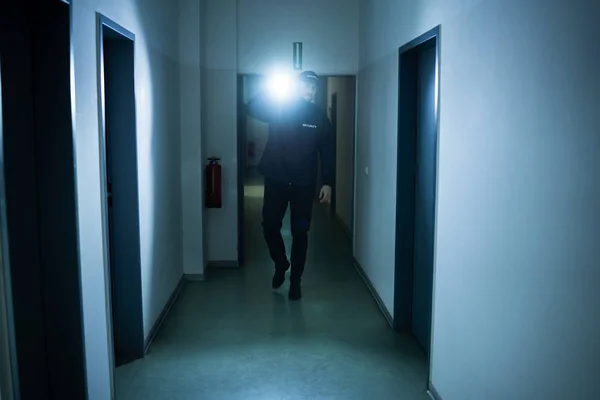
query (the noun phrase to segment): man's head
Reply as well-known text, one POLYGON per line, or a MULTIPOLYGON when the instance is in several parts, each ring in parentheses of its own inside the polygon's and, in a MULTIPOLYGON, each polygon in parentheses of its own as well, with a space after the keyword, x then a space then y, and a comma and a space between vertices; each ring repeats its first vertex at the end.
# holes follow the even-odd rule
POLYGON ((306 71, 299 74, 300 88, 300 95, 305 101, 310 102, 314 101, 317 90, 319 79, 316 73, 310 71, 306 71))

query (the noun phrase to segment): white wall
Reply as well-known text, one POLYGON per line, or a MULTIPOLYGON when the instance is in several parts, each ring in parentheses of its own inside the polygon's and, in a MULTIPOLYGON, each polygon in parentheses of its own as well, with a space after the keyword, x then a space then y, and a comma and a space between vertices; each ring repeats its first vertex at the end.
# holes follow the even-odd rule
POLYGON ((293 42, 303 42, 303 69, 325 74, 356 74, 358 67, 358 0, 315 0, 293 1, 269 0, 238 0, 238 68, 241 73, 255 73, 259 74, 268 72, 275 66, 292 67, 292 59, 293 42))
POLYGON ((361 1, 358 157, 358 171, 370 167, 370 176, 360 173, 357 180, 356 256, 391 312, 393 305, 394 241, 395 192, 398 47, 437 25, 442 23, 439 160, 432 365, 432 382, 443 399, 541 399, 594 398, 600 391, 600 316, 595 305, 600 304, 600 208, 600 115, 597 108, 600 103, 600 50, 593 38, 600 38, 600 3, 589 0, 566 2, 555 0, 422 1, 361 1))
POLYGON ((200 17, 204 7, 203 1, 193 0, 179 0, 179 50, 181 65, 180 78, 181 158, 181 163, 183 250, 183 270, 186 275, 198 278, 203 278, 205 265, 204 254, 203 219, 204 211, 203 207, 204 201, 204 162, 201 139, 201 75, 202 51, 201 34, 203 21, 200 17))
POLYGON ((106 276, 102 226, 99 145, 96 39, 97 35, 96 10, 136 34, 135 52, 140 214, 141 250, 144 316, 144 330, 147 335, 182 275, 181 173, 180 160, 180 121, 178 17, 179 8, 159 0, 136 1, 132 0, 80 0, 73 2, 73 28, 76 112, 76 151, 82 287, 88 393, 91 400, 110 398, 110 373, 107 317, 106 276))
POLYGON ((238 259, 237 248, 237 99, 236 6, 236 0, 206 0, 203 31, 205 56, 202 83, 203 87, 202 94, 202 130, 206 157, 216 156, 221 158, 223 175, 222 182, 223 187, 222 191, 223 207, 219 209, 207 209, 205 213, 207 221, 206 234, 208 261, 227 262, 234 262, 238 259))
POLYGON ((237 239, 237 74, 266 74, 279 67, 287 68, 292 66, 292 42, 301 40, 304 44, 304 68, 327 74, 356 74, 358 67, 358 0, 312 0, 300 2, 284 2, 272 0, 207 0, 204 27, 205 58, 203 78, 203 139, 206 156, 216 155, 222 158, 224 175, 223 182, 223 208, 206 210, 206 231, 208 260, 232 262, 238 259, 237 239))
POLYGON ((334 93, 338 93, 336 145, 336 212, 347 231, 351 233, 352 227, 352 223, 354 187, 354 147, 355 125, 355 80, 351 77, 332 77, 328 79, 328 102, 329 116, 331 120, 331 97, 334 93))

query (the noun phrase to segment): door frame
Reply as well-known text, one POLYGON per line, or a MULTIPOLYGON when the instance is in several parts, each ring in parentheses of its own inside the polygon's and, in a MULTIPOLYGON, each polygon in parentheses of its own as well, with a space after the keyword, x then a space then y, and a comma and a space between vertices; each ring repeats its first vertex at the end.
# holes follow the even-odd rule
MULTIPOLYGON (((433 268, 431 324, 431 338, 428 365, 434 350, 433 346, 436 263, 435 250, 436 246, 439 161, 440 113, 440 72, 441 50, 440 42, 441 34, 441 25, 437 26, 399 48, 398 97, 398 121, 396 229, 394 296, 394 329, 401 331, 411 331, 412 321, 413 275, 415 202, 416 134, 400 134, 405 131, 415 132, 416 123, 413 119, 418 107, 414 101, 414 95, 417 83, 411 79, 416 72, 411 64, 405 61, 404 57, 414 55, 420 50, 429 46, 435 46, 435 101, 434 114, 436 130, 436 164, 434 168, 436 173, 434 208, 433 268), (399 241, 400 236, 403 240, 399 241)), ((431 375, 431 365, 429 371, 427 382, 428 389, 433 390, 430 379, 431 375)))
MULTIPOLYGON (((247 116, 245 112, 244 95, 244 77, 266 77, 268 74, 238 72, 237 77, 237 132, 236 136, 237 156, 237 176, 238 222, 237 220, 238 233, 237 237, 238 243, 238 266, 243 266, 245 259, 245 240, 244 231, 245 217, 244 208, 245 204, 244 197, 244 190, 246 163, 246 141, 247 137, 246 126, 247 116)), ((356 159, 357 118, 358 114, 358 93, 357 89, 358 81, 358 76, 354 74, 335 73, 325 74, 317 73, 320 79, 339 78, 352 78, 354 86, 354 120, 352 125, 354 129, 353 136, 353 169, 351 211, 352 220, 349 228, 352 232, 352 249, 354 249, 354 223, 356 190, 356 178, 357 174, 356 159)), ((334 139, 337 147, 337 132, 334 132, 334 139)), ((328 103, 329 99, 326 93, 325 98, 328 103)), ((293 73, 301 73, 298 71, 293 71, 293 73)), ((324 112, 327 112, 327 104, 324 112)), ((337 175, 337 164, 335 172, 337 175)))
MULTIPOLYGON (((62 36, 68 34, 68 40, 60 41, 61 61, 56 67, 61 71, 60 80, 52 82, 60 85, 58 103, 55 96, 48 100, 50 88, 39 83, 52 81, 47 75, 40 74, 39 59, 32 58, 32 101, 35 110, 37 100, 42 99, 44 106, 38 108, 33 117, 37 126, 34 130, 35 146, 42 146, 39 138, 52 139, 60 148, 34 148, 36 198, 37 230, 34 235, 40 239, 34 249, 29 246, 29 251, 45 253, 38 261, 43 282, 40 318, 44 320, 40 334, 45 342, 45 349, 33 356, 38 362, 37 371, 48 379, 37 387, 50 387, 49 395, 55 395, 66 387, 87 392, 86 358, 82 301, 80 248, 79 243, 78 194, 76 174, 75 127, 76 108, 74 90, 73 13, 72 0, 54 0, 44 6, 62 8, 49 10, 51 18, 36 26, 41 31, 32 31, 31 51, 43 59, 56 54, 57 37, 41 35, 60 22, 68 22, 59 28, 62 36), (49 287, 57 285, 47 277, 61 277, 50 270, 58 262, 63 262, 63 278, 67 276, 74 280, 65 283, 71 291, 65 297, 61 295, 48 297, 49 287), (67 200, 68 218, 60 217, 62 223, 69 225, 68 231, 57 243, 52 241, 57 238, 48 227, 56 226, 56 220, 51 217, 57 215, 56 204, 65 205, 67 200), (71 369, 70 384, 64 386, 63 374, 51 371, 65 368, 62 360, 70 360, 78 365, 65 366, 71 369), (55 185, 50 189, 42 184, 49 181, 39 174, 40 170, 58 177, 63 186, 55 185), (56 316, 56 308, 61 306, 60 301, 47 305, 56 298, 66 300, 75 308, 69 310, 61 309, 61 318, 56 316), (39 132, 48 128, 54 128, 58 132, 65 132, 57 139, 39 132), (48 53, 40 52, 38 40, 42 37, 52 42, 42 44, 48 53), (71 335, 65 342, 64 323, 69 324, 71 335), (43 169, 49 167, 54 168, 57 158, 67 164, 56 164, 56 169, 43 169), (65 351, 74 351, 65 359, 60 352, 65 351), (47 101, 56 101, 48 107, 47 101), (55 193, 61 193, 61 198, 55 197, 55 193), (59 109, 52 108, 59 103, 59 109)), ((32 363, 29 355, 19 359, 20 353, 17 333, 19 317, 15 317, 15 293, 22 293, 30 297, 37 289, 28 284, 28 288, 14 287, 11 260, 7 199, 6 153, 2 96, 2 71, 0 71, 0 292, 0 363, 0 395, 8 399, 19 398, 23 395, 23 371, 32 363)), ((12 243, 13 250, 18 243, 12 243)))
MULTIPOLYGON (((97 35, 97 62, 98 80, 97 84, 98 96, 98 111, 100 164, 101 199, 104 265, 105 293, 105 299, 107 326, 107 334, 109 349, 109 367, 111 397, 114 398, 115 394, 114 376, 115 364, 112 305, 110 251, 109 246, 110 240, 109 235, 107 194, 106 190, 107 182, 107 173, 106 169, 107 163, 106 134, 105 92, 104 77, 104 51, 103 47, 104 33, 104 29, 107 28, 117 33, 133 42, 134 56, 133 67, 135 71, 135 35, 130 31, 97 11, 96 15, 97 35)), ((134 127, 137 142, 137 123, 134 127)), ((134 115, 137 107, 134 107, 134 115)), ((133 121, 137 121, 136 116, 133 121)))
POLYGON ((245 240, 244 229, 245 215, 244 211, 245 207, 244 195, 245 179, 245 174, 247 167, 247 116, 245 111, 244 94, 244 78, 249 75, 237 74, 237 130, 236 134, 237 150, 237 161, 238 167, 237 171, 238 209, 238 213, 237 230, 238 228, 237 246, 238 254, 237 259, 239 267, 243 266, 245 259, 245 240))

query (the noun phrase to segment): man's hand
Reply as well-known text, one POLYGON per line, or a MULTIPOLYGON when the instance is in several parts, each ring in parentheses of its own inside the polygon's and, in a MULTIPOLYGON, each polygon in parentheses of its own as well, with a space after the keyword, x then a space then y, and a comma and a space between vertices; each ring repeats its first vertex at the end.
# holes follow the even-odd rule
POLYGON ((331 199, 332 190, 331 186, 325 185, 321 188, 319 199, 320 199, 320 203, 330 203, 331 199))

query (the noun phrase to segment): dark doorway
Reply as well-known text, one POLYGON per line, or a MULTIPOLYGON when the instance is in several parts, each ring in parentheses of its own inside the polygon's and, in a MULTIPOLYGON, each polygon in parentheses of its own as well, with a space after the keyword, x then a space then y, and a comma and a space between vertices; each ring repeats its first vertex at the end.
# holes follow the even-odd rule
MULTIPOLYGON (((337 124, 338 102, 338 94, 334 92, 331 96, 331 103, 330 116, 332 128, 334 145, 334 156, 335 160, 334 162, 337 168, 337 144, 338 128, 337 124)), ((336 186, 334 182, 330 206, 331 215, 334 219, 336 216, 336 205, 337 191, 335 190, 336 186)))
POLYGON ((142 303, 138 185, 137 148, 134 72, 134 34, 100 15, 98 16, 99 36, 100 106, 102 142, 106 239, 109 263, 110 291, 114 356, 115 367, 143 357, 144 353, 143 307, 142 303))
POLYGON ((2 124, 0 177, 3 280, 8 294, 9 326, 14 396, 23 399, 49 399, 86 398, 86 390, 77 216, 73 118, 75 114, 72 100, 71 6, 68 2, 57 0, 22 2, 3 2, 0 11, 0 61, 2 124))
POLYGON ((352 227, 353 225, 354 203, 355 148, 356 98, 355 94, 356 80, 354 76, 337 76, 328 78, 329 108, 329 116, 332 127, 334 144, 335 174, 330 210, 330 215, 345 232, 352 243, 353 237, 352 227))
POLYGON ((436 182, 438 126, 437 88, 439 83, 439 26, 431 31, 409 43, 400 49, 398 132, 397 213, 396 241, 395 306, 394 322, 397 329, 411 332, 428 356, 430 352, 434 264, 433 260, 434 250, 436 182))
MULTIPOLYGON (((315 104, 324 111, 327 112, 328 110, 328 103, 329 99, 328 92, 329 76, 320 76, 317 86, 317 92, 315 96, 314 103, 315 104)), ((316 201, 319 197, 320 193, 320 189, 322 186, 322 178, 320 166, 320 162, 318 168, 317 182, 315 196, 316 201)), ((333 140, 335 140, 335 135, 333 135, 333 140)))

